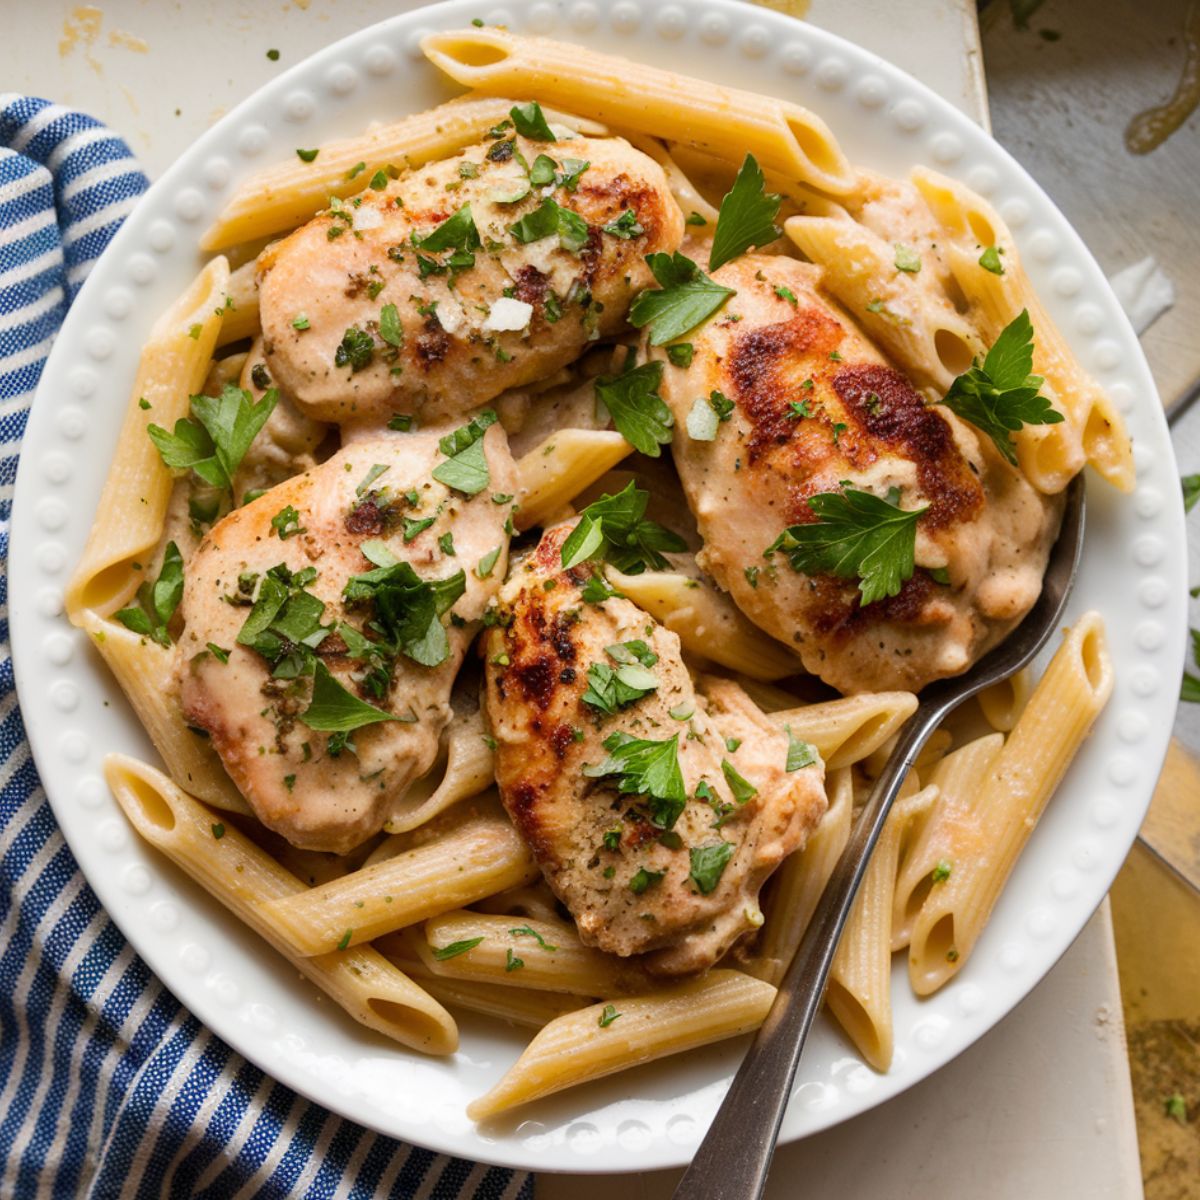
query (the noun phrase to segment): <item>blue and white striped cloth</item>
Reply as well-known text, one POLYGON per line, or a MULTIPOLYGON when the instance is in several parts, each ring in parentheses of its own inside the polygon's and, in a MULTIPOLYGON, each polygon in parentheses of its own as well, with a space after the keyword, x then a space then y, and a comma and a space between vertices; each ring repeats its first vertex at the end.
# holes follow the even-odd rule
POLYGON ((416 1200, 532 1200, 531 1176, 449 1158, 379 1136, 301 1099, 238 1056, 187 1012, 138 959, 86 883, 55 821, 34 767, 14 689, 7 610, 9 525, 20 444, 39 375, 64 316, 90 269, 148 184, 124 142, 88 116, 38 99, 0 94, 0 1135, 0 1196, 146 1200, 162 1197, 341 1197, 416 1200))

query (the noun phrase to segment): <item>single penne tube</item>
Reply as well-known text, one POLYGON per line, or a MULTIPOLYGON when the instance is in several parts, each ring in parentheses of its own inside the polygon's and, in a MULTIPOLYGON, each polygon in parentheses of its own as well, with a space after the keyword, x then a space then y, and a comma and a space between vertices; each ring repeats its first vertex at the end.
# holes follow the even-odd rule
POLYGON ((884 1072, 890 1067, 894 1046, 891 997, 891 921, 897 866, 902 840, 910 823, 925 813, 936 798, 937 787, 929 787, 904 799, 897 799, 870 858, 833 960, 825 1000, 832 1014, 873 1069, 884 1072))
POLYGON ((215 397, 220 395, 225 386, 231 385, 235 386, 239 385, 243 368, 248 357, 248 352, 230 354, 213 360, 210 365, 203 384, 200 390, 202 394, 215 397))
POLYGON ((190 411, 189 397, 199 392, 207 375, 221 320, 216 311, 222 306, 229 273, 226 260, 218 257, 209 262, 181 297, 161 316, 143 350, 131 395, 85 551, 65 594, 66 615, 78 626, 86 609, 107 617, 128 602, 146 576, 142 568, 161 538, 174 480, 146 431, 152 423, 169 429, 190 411))
POLYGON ((821 119, 799 105, 727 87, 549 39, 522 36, 497 28, 469 28, 427 34, 420 44, 427 58, 458 83, 484 93, 531 95, 614 126, 628 128, 669 140, 678 140, 740 163, 747 152, 753 153, 762 165, 836 195, 853 190, 856 175, 829 129, 821 119))
POLYGON ((435 975, 486 981, 499 986, 516 986, 589 997, 639 994, 653 988, 657 983, 635 964, 584 945, 573 926, 558 920, 549 921, 457 910, 439 915, 424 923, 424 939, 413 943, 424 966, 435 975), (469 948, 446 957, 446 951, 468 944, 469 948))
POLYGON ((458 1046, 457 1024, 441 1004, 371 947, 358 947, 312 957, 295 954, 261 913, 262 902, 304 893, 304 885, 234 827, 221 824, 219 815, 182 791, 176 784, 152 767, 123 755, 108 755, 103 770, 112 792, 136 830, 291 962, 304 975, 360 1023, 414 1049, 433 1054, 451 1054, 458 1046))
POLYGON ((796 737, 815 745, 829 770, 851 765, 864 759, 895 734, 917 708, 918 701, 914 693, 898 692, 869 693, 774 712, 769 715, 777 724, 788 727, 796 737))
POLYGON ((910 177, 952 242, 944 249, 947 261, 989 344, 1024 309, 1028 311, 1034 332, 1033 370, 1045 380, 1043 389, 1066 419, 1055 426, 1028 426, 1014 435, 1021 467, 1032 483, 1044 492, 1060 492, 1086 461, 1119 490, 1129 493, 1135 484, 1131 444, 1122 420, 1108 395, 1085 373, 1030 284, 1007 226, 989 203, 961 183, 919 166, 910 177), (984 249, 996 248, 1000 271, 986 269, 979 260, 984 249))
POLYGON ((478 1121, 561 1090, 644 1063, 754 1030, 763 1022, 777 992, 773 986, 738 971, 715 969, 702 977, 646 995, 592 1005, 552 1021, 533 1040, 496 1087, 468 1107, 468 1116, 478 1121))
POLYGON ((938 797, 902 857, 896 885, 892 921, 892 950, 896 951, 908 945, 917 913, 931 890, 952 872, 955 861, 984 849, 976 844, 980 831, 980 822, 973 814, 982 787, 1003 745, 1003 736, 997 733, 975 739, 942 759, 928 776, 930 783, 938 787, 938 797))
POLYGON ((261 331, 257 279, 257 259, 252 259, 230 273, 226 289, 217 344, 224 345, 247 338, 253 338, 261 331))
POLYGON ((610 567, 605 571, 611 585, 678 635, 685 651, 700 658, 740 672, 751 678, 773 680, 804 672, 801 661, 785 647, 761 631, 744 617, 727 595, 704 580, 669 571, 650 571, 637 575, 627 575, 610 567))
POLYGON ((895 247, 869 229, 850 218, 799 215, 789 218, 784 225, 788 237, 810 260, 824 268, 823 284, 873 339, 919 387, 929 387, 944 395, 956 377, 967 371, 984 348, 975 329, 946 298, 916 275, 895 269, 895 247))
POLYGON ((513 522, 520 531, 544 524, 564 512, 570 501, 633 452, 633 447, 619 432, 583 429, 562 429, 550 435, 540 444, 523 455, 517 462, 518 499, 519 505, 513 522))
POLYGON ((909 949, 909 978, 918 995, 930 995, 964 966, 1019 855, 1053 793, 1113 690, 1113 669, 1106 645, 1103 621, 1095 611, 1081 616, 1064 638, 987 777, 981 783, 975 807, 981 823, 974 852, 966 853, 927 895, 913 924, 909 949))
POLYGON ((251 809, 226 772, 210 741, 191 730, 183 716, 175 674, 178 646, 164 647, 112 621, 107 621, 85 609, 78 623, 87 634, 114 675, 175 782, 192 796, 223 810, 250 815, 251 809))
POLYGON ((1026 667, 1004 680, 992 685, 977 695, 977 703, 986 721, 997 731, 1007 733, 1013 729, 1027 703, 1033 687, 1031 667, 1026 667))
POLYGON ((262 916, 297 954, 315 955, 358 944, 535 878, 540 874, 520 836, 505 816, 489 808, 475 814, 442 837, 302 893, 263 903, 262 916))
MULTIPOLYGON (((210 250, 253 240, 296 228, 328 205, 331 197, 345 198, 365 189, 376 171, 389 168, 407 169, 456 154, 483 135, 490 128, 507 119, 514 101, 497 98, 494 93, 485 97, 462 97, 345 139, 324 143, 308 163, 299 157, 271 167, 245 181, 201 240, 201 249, 210 250)), ((585 135, 606 132, 600 127, 569 114, 547 111, 548 120, 568 124, 585 135)))
POLYGON ((848 840, 851 829, 854 794, 850 768, 842 768, 829 774, 827 781, 829 806, 802 850, 788 857, 772 878, 764 907, 764 922, 745 968, 755 976, 777 986, 792 959, 848 840))
POLYGON ((415 781, 397 802, 385 826, 387 833, 403 833, 418 827, 462 801, 479 795, 494 784, 494 756, 482 711, 475 709, 455 714, 443 735, 443 748, 433 768, 423 777, 415 781))
POLYGON ((415 980, 437 1000, 448 1007, 478 1013, 520 1026, 540 1029, 554 1019, 587 1005, 591 1001, 571 995, 511 986, 499 986, 483 981, 439 975, 428 970, 410 943, 421 938, 416 928, 382 936, 373 946, 406 974, 415 980))

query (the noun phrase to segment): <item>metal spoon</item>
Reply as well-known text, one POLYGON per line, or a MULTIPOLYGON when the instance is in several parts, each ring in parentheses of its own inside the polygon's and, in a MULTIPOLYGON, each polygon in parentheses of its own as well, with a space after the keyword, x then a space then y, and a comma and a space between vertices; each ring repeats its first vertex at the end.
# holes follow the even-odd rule
POLYGON ((920 706, 901 730, 896 745, 870 795, 762 1025, 702 1143, 674 1193, 675 1200, 758 1200, 762 1196, 780 1127, 804 1044, 821 1001, 837 945, 871 854, 904 777, 932 732, 960 703, 1018 671, 1035 657, 1061 618, 1076 573, 1084 532, 1084 482, 1079 476, 1070 484, 1060 533, 1050 558, 1039 599, 1017 629, 964 676, 941 681, 924 690, 920 706))

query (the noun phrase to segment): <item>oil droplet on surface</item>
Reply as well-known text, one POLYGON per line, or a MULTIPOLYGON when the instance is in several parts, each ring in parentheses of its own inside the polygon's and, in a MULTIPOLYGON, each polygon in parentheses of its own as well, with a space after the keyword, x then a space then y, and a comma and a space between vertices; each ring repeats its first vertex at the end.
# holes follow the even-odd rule
POLYGON ((1193 0, 1186 14, 1183 35, 1185 58, 1182 74, 1173 96, 1163 104, 1149 108, 1134 116, 1125 132, 1125 144, 1128 152, 1140 155, 1150 153, 1168 139, 1188 118, 1200 102, 1200 0, 1193 0))

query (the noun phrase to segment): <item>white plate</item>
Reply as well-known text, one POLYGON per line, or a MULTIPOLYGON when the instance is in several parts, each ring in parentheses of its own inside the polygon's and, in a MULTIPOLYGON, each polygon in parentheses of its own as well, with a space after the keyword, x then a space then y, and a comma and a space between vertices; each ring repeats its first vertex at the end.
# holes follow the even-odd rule
POLYGON ((429 1059, 403 1050, 353 1024, 171 865, 138 842, 102 782, 101 760, 111 750, 153 756, 149 742, 96 655, 62 616, 62 589, 84 545, 145 337, 157 316, 198 269, 197 238, 245 175, 294 151, 442 101, 448 89, 417 50, 419 36, 435 27, 460 27, 476 16, 797 100, 823 115, 854 160, 895 175, 923 162, 961 178, 993 200, 1014 231, 1034 283, 1086 367, 1107 386, 1131 424, 1140 479, 1135 495, 1125 500, 1093 478, 1089 488, 1089 534, 1071 612, 1098 607, 1108 622, 1117 678, 1115 696, 1024 853, 973 957, 955 981, 927 1002, 914 999, 899 959, 894 978, 896 1053, 887 1076, 870 1071, 831 1024, 819 1021, 804 1059, 782 1137, 792 1140, 847 1119, 899 1093, 961 1052, 1021 1000, 1066 949, 1105 894, 1140 826, 1166 747, 1178 693, 1185 632, 1185 546, 1179 483, 1166 425, 1139 343, 1095 262, 1061 214, 1017 164, 963 115, 916 81, 859 48, 805 24, 727 0, 553 3, 518 0, 496 10, 459 0, 397 17, 338 42, 269 83, 189 148, 139 204, 96 268, 72 309, 47 365, 28 429, 17 482, 11 565, 13 643, 20 699, 38 767, 71 848, 108 911, 165 984, 206 1024, 271 1075, 338 1112, 389 1135, 485 1161, 544 1170, 631 1171, 688 1162, 744 1049, 739 1041, 645 1067, 532 1106, 505 1128, 477 1131, 462 1110, 514 1060, 526 1036, 478 1019, 463 1020, 462 1050, 451 1060, 429 1059))

